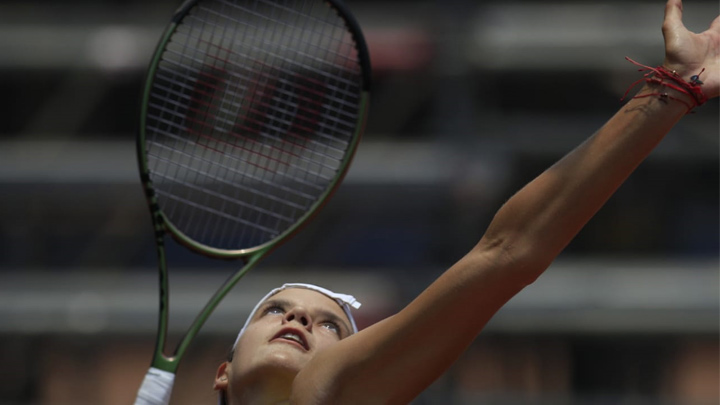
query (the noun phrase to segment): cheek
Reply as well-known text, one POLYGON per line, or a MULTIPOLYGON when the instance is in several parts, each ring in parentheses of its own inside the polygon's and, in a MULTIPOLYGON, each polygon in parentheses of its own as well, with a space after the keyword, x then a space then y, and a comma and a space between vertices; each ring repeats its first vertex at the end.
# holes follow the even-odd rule
POLYGON ((235 351, 244 351, 246 354, 256 348, 270 332, 269 332, 273 326, 267 319, 262 319, 258 321, 251 322, 240 337, 235 351))
POLYGON ((258 368, 258 366, 268 362, 267 353, 256 341, 253 336, 247 335, 243 335, 238 343, 230 366, 231 370, 231 381, 237 383, 245 379, 247 374, 258 368))
POLYGON ((258 348, 260 339, 255 328, 249 327, 240 338, 235 349, 232 362, 233 364, 237 363, 241 363, 251 358, 258 348))

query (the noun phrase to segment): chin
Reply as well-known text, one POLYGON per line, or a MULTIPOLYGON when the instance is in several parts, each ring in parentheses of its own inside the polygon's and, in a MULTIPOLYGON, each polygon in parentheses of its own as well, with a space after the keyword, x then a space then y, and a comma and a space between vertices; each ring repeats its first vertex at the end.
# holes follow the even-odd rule
POLYGON ((292 347, 285 347, 278 345, 278 347, 274 347, 270 352, 265 353, 261 361, 262 367, 280 372, 296 374, 303 368, 309 359, 308 354, 300 351, 292 347))
POLYGON ((239 357, 233 363, 234 372, 244 380, 253 381, 258 381, 272 376, 272 379, 282 380, 287 379, 293 379, 297 374, 307 363, 312 356, 311 354, 290 345, 280 344, 271 344, 262 346, 248 353, 238 353, 239 357))

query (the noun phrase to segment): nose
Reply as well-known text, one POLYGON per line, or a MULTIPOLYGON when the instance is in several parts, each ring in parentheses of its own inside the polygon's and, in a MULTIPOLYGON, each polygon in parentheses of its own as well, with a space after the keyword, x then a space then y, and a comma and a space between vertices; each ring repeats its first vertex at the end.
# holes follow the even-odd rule
POLYGON ((304 327, 309 330, 312 324, 312 320, 309 314, 306 309, 300 306, 297 306, 286 312, 284 318, 285 322, 290 322, 294 321, 300 323, 304 327))

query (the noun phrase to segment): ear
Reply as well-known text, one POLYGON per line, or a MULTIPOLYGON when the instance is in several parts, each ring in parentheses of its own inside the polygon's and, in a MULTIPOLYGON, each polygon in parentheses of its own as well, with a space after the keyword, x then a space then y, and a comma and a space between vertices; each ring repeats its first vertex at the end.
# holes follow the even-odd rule
POLYGON ((228 362, 223 362, 218 368, 214 382, 213 389, 217 391, 220 390, 226 391, 229 382, 228 367, 231 364, 228 362))

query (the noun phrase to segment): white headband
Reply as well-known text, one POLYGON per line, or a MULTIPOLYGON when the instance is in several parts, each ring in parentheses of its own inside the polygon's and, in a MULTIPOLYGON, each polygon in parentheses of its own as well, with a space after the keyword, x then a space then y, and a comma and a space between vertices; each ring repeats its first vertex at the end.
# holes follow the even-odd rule
POLYGON ((236 348, 239 340, 257 311, 264 302, 270 297, 285 289, 292 288, 302 288, 312 290, 323 294, 335 300, 343 310, 350 321, 352 328, 352 333, 357 333, 358 331, 356 324, 352 315, 350 307, 357 309, 362 305, 351 295, 336 293, 322 287, 310 284, 298 283, 286 283, 280 287, 273 289, 261 299, 251 312, 248 317, 244 325, 238 335, 233 346, 233 350, 236 348))

